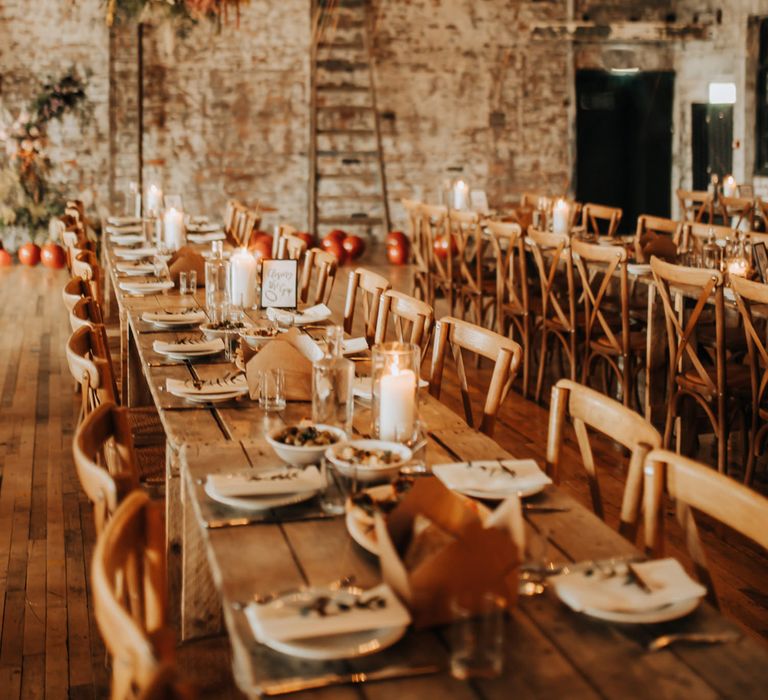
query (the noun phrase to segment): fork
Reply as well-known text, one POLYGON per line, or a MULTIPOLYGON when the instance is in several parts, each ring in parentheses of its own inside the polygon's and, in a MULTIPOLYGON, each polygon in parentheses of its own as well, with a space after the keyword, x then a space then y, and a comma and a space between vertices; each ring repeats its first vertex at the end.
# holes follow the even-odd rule
POLYGON ((652 640, 647 646, 648 652, 655 652, 663 649, 677 642, 686 642, 700 644, 714 644, 738 641, 741 637, 741 634, 737 632, 726 632, 722 633, 679 633, 662 635, 652 640))

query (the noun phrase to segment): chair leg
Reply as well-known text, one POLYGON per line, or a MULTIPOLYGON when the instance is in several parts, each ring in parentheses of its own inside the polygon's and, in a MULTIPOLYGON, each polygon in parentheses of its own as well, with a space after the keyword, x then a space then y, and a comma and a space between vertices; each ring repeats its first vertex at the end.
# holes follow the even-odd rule
POLYGON ((718 471, 722 474, 726 474, 728 466, 727 461, 727 452, 729 433, 729 429, 726 405, 726 398, 724 393, 718 394, 718 424, 716 434, 718 443, 717 450, 717 461, 718 471))
POLYGON ((665 449, 669 449, 672 435, 672 430, 676 415, 676 395, 673 394, 667 402, 667 412, 665 422, 665 427, 663 439, 663 446, 665 449))
POLYGON ((528 318, 526 317, 523 322, 523 373, 522 386, 524 398, 528 399, 530 364, 531 347, 530 328, 530 324, 528 318))
POLYGON ((538 403, 540 400, 546 362, 547 356, 547 345, 548 335, 546 327, 542 327, 542 336, 536 387, 534 400, 538 403))

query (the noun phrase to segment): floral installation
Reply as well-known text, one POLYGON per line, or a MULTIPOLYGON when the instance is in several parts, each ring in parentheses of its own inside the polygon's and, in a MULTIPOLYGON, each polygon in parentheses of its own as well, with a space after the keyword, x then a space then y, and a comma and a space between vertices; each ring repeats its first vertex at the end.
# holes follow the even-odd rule
POLYGON ((238 25, 240 16, 240 6, 248 0, 107 0, 106 17, 107 26, 111 26, 121 19, 137 19, 141 21, 153 15, 158 16, 164 15, 170 18, 195 23, 204 19, 215 21, 220 24, 227 21, 233 13, 238 25))
POLYGON ((29 234, 46 229, 50 218, 64 212, 65 196, 61 189, 49 181, 53 165, 46 152, 48 122, 60 119, 67 113, 77 110, 84 116, 85 85, 74 70, 70 70, 58 79, 46 82, 32 102, 15 117, 0 105, 0 230, 16 238, 25 231, 29 234))

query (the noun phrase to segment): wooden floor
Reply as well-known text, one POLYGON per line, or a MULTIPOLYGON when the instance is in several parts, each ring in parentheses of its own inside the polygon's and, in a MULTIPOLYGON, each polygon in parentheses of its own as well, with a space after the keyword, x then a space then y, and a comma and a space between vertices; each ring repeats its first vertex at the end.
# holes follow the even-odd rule
MULTIPOLYGON (((69 329, 60 295, 66 273, 18 267, 0 270, 0 546, 0 698, 103 698, 108 694, 103 650, 92 620, 87 572, 94 539, 90 507, 79 488, 71 458, 71 442, 77 407, 63 352, 69 329)), ((750 633, 768 640, 768 556, 743 541, 733 533, 705 527, 704 536, 724 612, 740 621, 750 633)), ((495 438, 515 455, 543 460, 548 411, 514 393, 504 405, 495 438)), ((624 457, 610 443, 601 442, 597 451, 608 522, 616 525, 624 475, 624 457)), ((563 487, 582 502, 588 503, 586 480, 580 468, 574 440, 566 444, 563 487)), ((472 386, 484 387, 488 372, 482 369, 473 373, 472 386)), ((680 534, 671 524, 673 553, 680 554, 680 534)), ((450 399, 451 376, 447 378, 445 400, 460 411, 460 404, 450 399)))

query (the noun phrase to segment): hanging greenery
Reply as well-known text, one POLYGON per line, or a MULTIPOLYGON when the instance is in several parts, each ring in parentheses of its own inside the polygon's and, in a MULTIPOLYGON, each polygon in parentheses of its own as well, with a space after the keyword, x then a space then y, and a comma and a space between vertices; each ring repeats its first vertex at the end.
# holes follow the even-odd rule
POLYGON ((85 85, 73 68, 57 80, 44 83, 41 90, 25 109, 14 119, 7 110, 0 108, 0 199, 0 228, 15 226, 26 228, 32 231, 46 227, 50 218, 64 211, 65 195, 58 187, 48 181, 53 166, 45 151, 47 140, 47 126, 51 121, 59 119, 69 112, 78 110, 84 118, 85 85))
POLYGON ((121 19, 134 20, 140 20, 153 14, 164 14, 170 18, 194 23, 204 19, 214 21, 218 23, 226 22, 233 16, 239 25, 240 6, 248 0, 107 0, 106 20, 109 27, 121 19))

